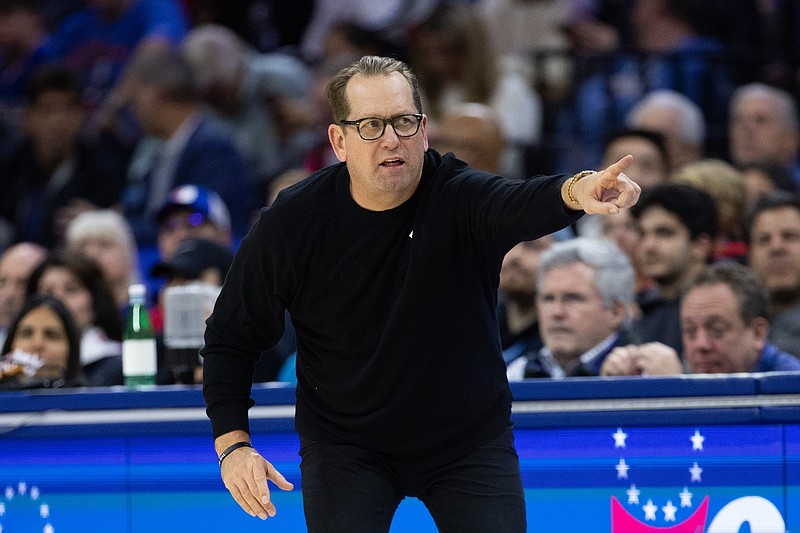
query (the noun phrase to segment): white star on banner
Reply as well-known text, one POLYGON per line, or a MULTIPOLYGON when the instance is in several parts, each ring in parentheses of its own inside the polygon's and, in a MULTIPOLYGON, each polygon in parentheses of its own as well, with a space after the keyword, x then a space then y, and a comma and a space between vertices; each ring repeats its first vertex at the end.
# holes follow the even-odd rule
POLYGON ((645 513, 645 520, 651 520, 656 521, 656 512, 659 508, 653 504, 652 500, 649 499, 643 509, 645 513))
POLYGON ((38 488, 39 487, 33 486, 30 491, 30 498, 35 501, 39 498, 40 492, 38 488))
POLYGON ((4 502, 0 502, 0 517, 4 516, 5 512, 5 506, 4 502))
POLYGON ((688 487, 684 487, 684 490, 679 494, 681 501, 681 507, 691 507, 692 505, 691 501, 693 496, 691 492, 688 491, 688 487))
POLYGON ((18 492, 20 495, 24 495, 27 491, 27 484, 24 482, 20 482, 18 485, 18 492))
POLYGON ((694 481, 700 482, 702 481, 701 476, 703 469, 699 466, 697 462, 694 462, 693 466, 689 470, 691 477, 691 482, 696 482, 694 481))
POLYGON ((628 479, 628 471, 629 467, 625 461, 622 457, 619 462, 616 466, 617 474, 617 479, 628 479))
POLYGON ((702 436, 697 429, 694 434, 690 439, 693 445, 692 450, 698 450, 703 451, 703 443, 706 438, 702 436))
POLYGON ((616 432, 612 435, 615 441, 615 448, 626 448, 626 439, 628 435, 621 430, 619 427, 616 432))
POLYGON ((52 525, 48 523, 48 524, 45 525, 43 529, 43 533, 54 533, 55 530, 54 529, 52 525))
POLYGON ((674 506, 670 500, 668 500, 666 505, 661 509, 664 513, 664 520, 669 522, 670 521, 675 522, 676 520, 675 514, 678 508, 674 506))
POLYGON ((40 516, 43 518, 48 518, 49 516, 49 505, 43 503, 40 507, 40 516))
POLYGON ((13 499, 15 493, 13 488, 9 486, 5 490, 5 497, 8 501, 9 500, 13 499))
POLYGON ((640 491, 637 489, 635 484, 632 484, 630 489, 626 492, 628 496, 628 504, 639 504, 639 499, 640 491))

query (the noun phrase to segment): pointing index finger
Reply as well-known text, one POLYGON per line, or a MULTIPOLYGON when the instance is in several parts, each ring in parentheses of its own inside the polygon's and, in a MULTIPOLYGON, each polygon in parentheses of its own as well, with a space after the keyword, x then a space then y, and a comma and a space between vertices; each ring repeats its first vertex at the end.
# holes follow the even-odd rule
POLYGON ((606 170, 608 176, 615 179, 628 167, 633 159, 633 155, 628 154, 609 166, 606 170))

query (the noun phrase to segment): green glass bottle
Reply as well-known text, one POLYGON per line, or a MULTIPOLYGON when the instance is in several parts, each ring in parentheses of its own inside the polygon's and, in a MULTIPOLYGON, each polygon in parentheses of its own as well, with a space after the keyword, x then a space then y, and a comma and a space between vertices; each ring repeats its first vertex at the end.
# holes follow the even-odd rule
POLYGON ((146 304, 146 287, 142 284, 134 284, 129 287, 129 312, 122 344, 123 371, 126 387, 136 387, 144 385, 154 385, 156 380, 157 364, 156 342, 154 333, 148 316, 146 304))

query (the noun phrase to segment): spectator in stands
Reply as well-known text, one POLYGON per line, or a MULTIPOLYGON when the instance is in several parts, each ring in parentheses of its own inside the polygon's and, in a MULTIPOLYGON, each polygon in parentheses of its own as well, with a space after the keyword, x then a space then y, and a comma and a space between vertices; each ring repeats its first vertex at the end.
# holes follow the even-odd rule
POLYGON ((481 17, 485 22, 491 41, 489 45, 500 53, 500 61, 524 72, 530 71, 531 83, 546 101, 558 102, 568 95, 571 87, 573 71, 572 59, 569 54, 571 46, 568 36, 564 29, 575 14, 579 6, 586 3, 573 0, 561 1, 476 0, 475 3, 481 17))
POLYGON ((606 140, 601 165, 607 161, 615 161, 628 154, 634 155, 629 174, 643 189, 669 181, 670 167, 669 154, 664 136, 658 132, 645 129, 621 129, 610 134, 606 140))
POLYGON ((800 200, 797 196, 786 193, 777 193, 759 200, 754 207, 748 219, 749 251, 749 265, 764 286, 768 291, 773 315, 769 340, 782 349, 800 357, 800 200))
POLYGON ((206 22, 213 22, 230 28, 261 52, 268 52, 279 49, 297 49, 307 25, 319 1, 315 0, 296 0, 288 3, 283 0, 185 0, 183 4, 193 25, 197 25, 206 22))
POLYGON ((644 276, 654 280, 655 287, 638 295, 637 302, 642 314, 634 322, 634 331, 642 342, 660 341, 681 353, 681 341, 679 311, 680 297, 691 281, 704 267, 712 257, 714 241, 718 232, 718 220, 715 202, 708 193, 685 184, 661 184, 644 191, 637 205, 632 208, 631 212, 640 230, 641 240, 638 249, 637 260, 644 276))
POLYGON ((668 173, 686 164, 699 160, 704 157, 706 132, 705 118, 699 105, 685 95, 670 89, 660 89, 648 93, 635 105, 626 118, 628 127, 636 129, 653 131, 662 134, 668 155, 668 173))
POLYGON ((784 191, 793 194, 799 194, 800 190, 796 185, 789 170, 785 166, 778 163, 770 162, 760 163, 756 162, 743 165, 741 169, 744 178, 747 210, 751 209, 759 198, 778 191, 784 191))
POLYGON ((548 235, 538 239, 522 242, 513 247, 504 257, 500 272, 498 316, 501 346, 506 365, 523 355, 536 353, 542 348, 542 343, 537 316, 536 301, 537 276, 541 254, 555 242, 554 235, 548 235))
POLYGON ((108 125, 115 113, 128 104, 135 90, 129 77, 128 69, 132 60, 160 54, 165 50, 178 45, 187 33, 187 23, 177 0, 87 0, 86 5, 61 21, 43 47, 42 53, 45 60, 62 62, 77 74, 86 89, 84 100, 93 122, 98 121, 102 127, 108 125))
MULTIPOLYGON (((600 237, 615 243, 628 258, 634 268, 635 278, 635 291, 637 295, 645 293, 654 287, 654 281, 644 274, 638 258, 638 249, 641 242, 641 236, 638 224, 628 209, 603 218, 600 222, 600 237)), ((633 309, 634 318, 638 318, 639 311, 638 306, 633 309)))
POLYGON ((99 386, 123 384, 121 353, 122 320, 110 289, 101 270, 93 260, 71 253, 53 252, 31 273, 26 292, 29 298, 38 295, 51 295, 61 300, 70 311, 81 336, 81 365, 90 385, 99 386))
MULTIPOLYGON (((199 284, 217 289, 221 287, 233 259, 233 252, 227 247, 206 239, 190 237, 180 242, 170 257, 154 265, 149 275, 154 278, 164 278, 164 284, 159 294, 157 309, 153 309, 151 314, 158 314, 157 322, 162 324, 167 311, 164 297, 165 291, 171 287, 199 284)), ((197 363, 191 376, 186 375, 176 376, 168 361, 162 360, 159 365, 158 380, 160 384, 176 383, 176 379, 183 383, 202 383, 202 366, 198 358, 197 363)), ((211 307, 208 307, 206 317, 211 311, 211 307)))
POLYGON ((32 76, 26 89, 25 121, 25 138, 0 166, 0 181, 3 185, 3 193, 0 197, 0 216, 12 223, 15 229, 15 240, 36 242, 48 247, 63 244, 64 232, 69 221, 81 211, 97 207, 107 208, 119 202, 124 181, 124 165, 116 159, 107 157, 105 150, 80 135, 84 119, 84 109, 81 102, 82 87, 69 69, 56 66, 46 66, 36 71, 32 76))
POLYGON ((22 242, 11 246, 0 255, 0 344, 5 339, 6 333, 10 324, 25 302, 27 281, 31 273, 40 262, 44 260, 47 254, 47 249, 35 243, 22 242))
MULTIPOLYGON (((667 182, 669 178, 669 159, 663 137, 658 133, 647 130, 640 130, 622 129, 610 134, 605 144, 601 166, 605 166, 629 154, 633 155, 633 160, 626 174, 636 181, 639 186, 645 189, 657 184, 667 182)), ((586 215, 576 222, 575 228, 578 235, 589 237, 600 237, 602 232, 601 224, 613 224, 613 220, 605 220, 610 217, 592 215, 586 215)), ((623 218, 629 218, 630 214, 621 214, 623 218)))
POLYGON ((259 192, 265 192, 267 183, 282 171, 302 163, 306 150, 311 149, 313 134, 303 127, 296 129, 293 124, 284 123, 275 102, 281 99, 306 99, 311 85, 311 73, 303 62, 291 55, 279 52, 259 53, 247 46, 241 38, 228 28, 212 24, 199 26, 191 30, 182 44, 182 52, 195 73, 202 98, 207 110, 216 118, 227 125, 233 133, 238 148, 247 159, 251 175, 259 192))
POLYGON ((798 153, 800 149, 800 123, 795 100, 790 93, 778 88, 757 82, 738 87, 731 98, 729 116, 729 151, 732 162, 740 167, 753 163, 773 162, 782 165, 790 171, 796 186, 800 189, 800 166, 798 162, 798 153))
POLYGON ((140 282, 138 250, 131 227, 122 215, 114 210, 90 210, 79 215, 69 224, 66 234, 66 247, 70 250, 81 254, 95 261, 100 268, 111 289, 117 308, 122 311, 128 309, 128 288, 131 284, 140 282))
POLYGON ((659 343, 626 346, 615 349, 607 358, 601 370, 601 375, 612 376, 637 375, 668 375, 684 373, 732 373, 800 370, 800 360, 767 341, 770 328, 767 295, 752 271, 739 263, 727 262, 707 266, 692 282, 682 299, 680 314, 685 366, 674 349, 659 343))
POLYGON ((747 248, 744 237, 744 216, 746 205, 746 190, 743 176, 740 170, 729 163, 719 159, 706 158, 686 165, 676 170, 671 177, 674 183, 685 183, 708 193, 714 200, 717 208, 718 222, 718 233, 715 239, 713 257, 713 261, 729 259, 746 262, 747 248))
POLYGON ((165 141, 162 151, 143 174, 130 175, 123 194, 125 213, 133 228, 139 245, 153 245, 156 239, 155 216, 173 188, 180 185, 193 184, 205 187, 218 193, 231 212, 233 233, 240 238, 249 228, 251 210, 256 206, 245 159, 236 147, 230 131, 214 119, 202 112, 193 72, 187 62, 175 51, 151 56, 131 66, 131 72, 136 88, 133 99, 135 113, 142 128, 146 133, 165 141))
POLYGON ((285 121, 298 125, 296 127, 306 129, 314 132, 316 141, 307 152, 302 167, 311 172, 334 164, 338 162, 328 140, 327 128, 332 120, 331 111, 326 98, 325 90, 331 78, 342 68, 359 59, 362 56, 354 56, 345 55, 328 58, 313 67, 311 87, 308 99, 282 99, 276 102, 285 121))
POLYGON ((505 149, 505 143, 502 126, 496 113, 492 108, 484 104, 474 103, 460 103, 446 110, 430 131, 430 145, 442 154, 450 152, 473 167, 495 173, 500 173, 502 157, 505 149))
MULTIPOLYGON (((616 48, 608 55, 589 62, 588 75, 577 85, 575 107, 563 114, 562 132, 575 138, 575 144, 566 146, 564 157, 572 167, 591 167, 599 160, 604 138, 608 132, 623 126, 630 111, 644 96, 654 90, 669 89, 685 95, 703 109, 708 123, 724 123, 732 87, 723 60, 724 46, 714 38, 700 34, 698 26, 705 4, 700 0, 634 0, 628 10, 632 35, 632 49, 616 48)), ((616 47, 619 42, 617 38, 612 46, 616 47)))
POLYGON ((10 326, 8 336, 3 343, 0 360, 0 389, 54 388, 83 386, 87 384, 81 368, 80 359, 80 337, 72 316, 61 301, 51 296, 38 296, 27 301, 14 318, 10 326))
POLYGON ((615 346, 632 342, 629 328, 634 297, 634 273, 630 262, 617 246, 607 240, 580 237, 554 244, 542 253, 539 266, 536 298, 540 331, 544 346, 540 351, 526 354, 509 364, 507 372, 510 380, 530 377, 546 377, 557 378, 598 375, 604 359, 615 346))
POLYGON ((0 125, 8 137, 16 138, 22 127, 22 111, 24 104, 24 94, 28 79, 32 72, 40 61, 37 52, 47 36, 47 32, 40 8, 34 0, 6 0, 0 3, 0 125))
POLYGON ((166 201, 156 213, 158 256, 163 260, 169 260, 174 254, 180 242, 189 237, 204 238, 232 250, 233 246, 230 212, 218 194, 212 190, 196 185, 181 185, 171 191, 166 201))
POLYGON ((526 151, 540 142, 542 123, 542 105, 539 96, 524 77, 512 71, 504 71, 491 47, 487 32, 474 6, 461 3, 445 4, 438 7, 414 32, 410 39, 409 52, 411 65, 417 73, 432 128, 450 106, 464 102, 484 103, 494 109, 500 120, 506 145, 501 171, 505 177, 526 178, 524 159, 526 151))

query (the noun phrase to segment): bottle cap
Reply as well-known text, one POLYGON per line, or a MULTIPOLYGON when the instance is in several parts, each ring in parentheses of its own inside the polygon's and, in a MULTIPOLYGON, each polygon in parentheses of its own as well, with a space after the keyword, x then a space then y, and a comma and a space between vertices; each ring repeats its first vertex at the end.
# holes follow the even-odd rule
POLYGON ((142 298, 146 296, 146 286, 143 284, 133 284, 129 286, 128 291, 129 298, 142 298))

